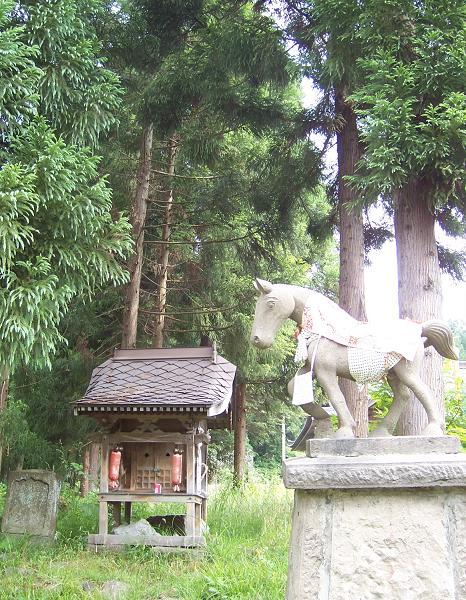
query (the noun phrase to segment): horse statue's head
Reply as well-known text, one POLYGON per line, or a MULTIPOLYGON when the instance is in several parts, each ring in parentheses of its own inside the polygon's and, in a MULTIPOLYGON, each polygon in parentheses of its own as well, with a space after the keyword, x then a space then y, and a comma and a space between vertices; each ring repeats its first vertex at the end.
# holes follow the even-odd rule
POLYGON ((251 341, 257 348, 268 348, 273 344, 276 334, 285 321, 290 317, 295 309, 295 300, 290 286, 278 284, 273 284, 264 280, 256 279, 254 283, 255 288, 260 294, 256 304, 255 315, 251 336, 251 341))

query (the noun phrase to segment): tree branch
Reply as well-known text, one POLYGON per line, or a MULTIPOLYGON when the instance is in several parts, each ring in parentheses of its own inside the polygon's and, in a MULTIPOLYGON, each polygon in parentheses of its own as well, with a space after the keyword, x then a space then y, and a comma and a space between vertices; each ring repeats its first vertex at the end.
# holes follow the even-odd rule
POLYGON ((242 240, 247 238, 251 236, 251 232, 242 236, 224 239, 210 240, 188 240, 176 241, 154 240, 144 240, 144 244, 156 244, 187 245, 203 245, 207 244, 228 243, 235 241, 242 240))
POLYGON ((204 176, 190 176, 186 175, 172 174, 162 171, 160 171, 156 169, 151 169, 151 172, 163 176, 179 178, 193 180, 206 180, 217 179, 221 177, 220 175, 204 176))

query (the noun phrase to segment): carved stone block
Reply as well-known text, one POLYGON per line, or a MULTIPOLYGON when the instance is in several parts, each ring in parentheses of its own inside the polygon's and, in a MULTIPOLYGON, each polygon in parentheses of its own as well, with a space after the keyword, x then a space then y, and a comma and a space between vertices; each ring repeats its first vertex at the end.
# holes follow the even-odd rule
POLYGON ((8 479, 8 491, 2 523, 2 532, 14 535, 29 535, 39 541, 53 541, 55 533, 58 502, 59 498, 60 484, 54 472, 39 470, 24 470, 11 472, 8 479))

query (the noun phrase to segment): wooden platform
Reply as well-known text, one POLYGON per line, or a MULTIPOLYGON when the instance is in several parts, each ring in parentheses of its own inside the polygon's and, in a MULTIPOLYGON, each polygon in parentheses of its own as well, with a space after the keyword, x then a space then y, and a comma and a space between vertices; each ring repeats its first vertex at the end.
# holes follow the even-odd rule
POLYGON ((158 494, 125 490, 119 490, 114 492, 100 492, 99 497, 99 533, 88 535, 88 547, 97 550, 105 547, 116 549, 122 549, 126 546, 137 545, 144 545, 156 548, 197 548, 205 546, 205 539, 202 534, 206 507, 206 498, 203 494, 181 493, 168 493, 158 494), (131 523, 131 507, 133 502, 158 503, 177 503, 186 505, 185 526, 185 535, 175 535, 171 536, 159 535, 155 531, 153 536, 142 536, 126 534, 120 535, 108 533, 108 509, 110 504, 112 509, 114 523, 118 526, 121 522, 121 508, 124 507, 124 522, 131 523))

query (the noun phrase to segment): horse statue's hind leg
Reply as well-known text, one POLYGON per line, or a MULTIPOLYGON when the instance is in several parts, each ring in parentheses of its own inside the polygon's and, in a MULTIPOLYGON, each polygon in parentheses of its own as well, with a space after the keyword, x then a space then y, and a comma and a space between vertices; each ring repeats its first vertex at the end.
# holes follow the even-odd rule
POLYGON ((428 424, 421 434, 425 436, 440 436, 444 435, 441 424, 439 412, 432 393, 428 386, 423 382, 419 374, 421 365, 424 355, 424 345, 422 341, 420 346, 413 361, 400 360, 392 369, 402 384, 411 389, 423 406, 427 414, 428 424))
POLYGON ((386 416, 372 433, 371 436, 376 437, 388 436, 392 434, 401 415, 410 397, 410 388, 423 406, 426 411, 428 419, 428 424, 421 435, 438 436, 443 434, 440 419, 435 401, 431 391, 428 387, 421 379, 419 373, 424 354, 424 344, 421 342, 413 361, 411 362, 402 359, 391 369, 387 375, 387 380, 393 391, 394 396, 394 400, 386 416))
POLYGON ((387 373, 387 380, 393 392, 394 399, 385 417, 380 422, 374 431, 371 432, 370 437, 385 437, 392 436, 393 432, 400 417, 410 398, 410 391, 408 387, 402 383, 392 369, 387 373))

